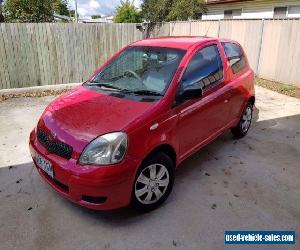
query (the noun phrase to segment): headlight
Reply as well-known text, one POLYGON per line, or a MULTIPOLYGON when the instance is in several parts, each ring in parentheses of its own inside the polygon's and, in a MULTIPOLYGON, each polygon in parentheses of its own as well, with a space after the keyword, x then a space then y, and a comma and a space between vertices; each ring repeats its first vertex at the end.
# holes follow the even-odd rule
POLYGON ((124 158, 127 148, 127 137, 126 133, 120 132, 112 132, 114 133, 109 133, 98 137, 94 140, 88 144, 80 156, 79 163, 84 165, 88 164, 99 165, 105 165, 114 164, 120 162, 124 158))

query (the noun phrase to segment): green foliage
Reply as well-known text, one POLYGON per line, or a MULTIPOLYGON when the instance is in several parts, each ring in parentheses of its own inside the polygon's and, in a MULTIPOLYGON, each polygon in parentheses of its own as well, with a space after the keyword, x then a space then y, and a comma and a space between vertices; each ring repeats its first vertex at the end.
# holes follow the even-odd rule
MULTIPOLYGON (((70 15, 71 17, 75 17, 75 10, 70 10, 70 15)), ((78 19, 79 18, 79 14, 77 14, 78 19)))
POLYGON ((2 13, 2 4, 3 0, 0 0, 0 23, 3 22, 4 22, 4 17, 2 13))
POLYGON ((67 0, 6 0, 3 7, 3 13, 5 17, 6 22, 34 22, 32 23, 41 22, 52 22, 54 19, 53 14, 55 12, 61 15, 69 15, 68 7, 67 4, 67 0))
POLYGON ((174 0, 144 0, 141 7, 142 7, 142 17, 146 20, 152 22, 159 22, 166 21, 168 15, 171 10, 172 5, 174 0))
POLYGON ((182 21, 192 19, 198 19, 201 14, 206 12, 206 6, 204 0, 144 0, 142 7, 142 14, 143 18, 151 22, 174 21, 182 21))
POLYGON ((60 15, 69 16, 68 1, 66 0, 54 0, 53 6, 55 13, 59 14, 60 15))
POLYGON ((117 23, 138 23, 142 21, 141 13, 138 10, 134 5, 133 2, 131 2, 128 0, 124 1, 121 1, 120 7, 119 5, 116 10, 116 15, 114 18, 114 22, 117 23))
POLYGON ((91 17, 92 19, 96 19, 101 18, 101 15, 92 15, 91 17))
POLYGON ((176 20, 182 21, 190 19, 198 19, 201 14, 206 12, 206 8, 204 2, 201 0, 178 0, 173 3, 171 10, 167 16, 167 21, 176 20))
POLYGON ((2 14, 2 10, 0 5, 0 23, 3 22, 4 22, 4 16, 2 14))

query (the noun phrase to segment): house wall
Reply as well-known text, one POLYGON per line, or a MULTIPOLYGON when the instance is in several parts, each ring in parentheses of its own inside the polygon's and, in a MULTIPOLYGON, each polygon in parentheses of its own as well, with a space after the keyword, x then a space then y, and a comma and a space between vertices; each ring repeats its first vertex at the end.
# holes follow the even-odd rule
MULTIPOLYGON (((288 0, 284 1, 280 0, 258 0, 256 1, 242 2, 238 3, 216 4, 212 5, 208 5, 208 10, 207 14, 204 14, 202 18, 204 20, 215 20, 224 19, 224 10, 238 9, 242 9, 242 15, 237 17, 233 17, 233 19, 254 19, 269 18, 273 18, 274 12, 274 7, 287 6, 300 6, 300 0, 288 0)), ((296 13, 288 13, 286 18, 300 18, 300 9, 296 9, 296 13)))

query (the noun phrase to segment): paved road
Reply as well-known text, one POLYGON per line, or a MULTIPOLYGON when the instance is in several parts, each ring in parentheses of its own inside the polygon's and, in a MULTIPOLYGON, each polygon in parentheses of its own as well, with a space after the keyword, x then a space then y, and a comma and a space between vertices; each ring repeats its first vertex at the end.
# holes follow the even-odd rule
MULTIPOLYGON (((177 173, 175 186, 173 192, 165 204, 160 209, 144 215, 128 209, 109 212, 93 212, 73 204, 61 197, 45 184, 34 169, 28 152, 27 143, 28 135, 46 105, 54 97, 12 99, 0 103, 0 221, 0 249, 16 248, 29 249, 129 249, 133 248, 188 249, 242 249, 224 245, 224 230, 295 230, 299 234, 300 228, 300 100, 278 94, 262 88, 257 87, 257 106, 255 121, 247 137, 235 141, 229 133, 223 135, 216 141, 198 152, 183 163, 177 173)), ((282 247, 258 246, 259 249, 282 249, 282 247)), ((299 237, 296 246, 285 247, 285 249, 299 249, 299 237)), ((252 247, 243 247, 243 249, 255 249, 252 247)))

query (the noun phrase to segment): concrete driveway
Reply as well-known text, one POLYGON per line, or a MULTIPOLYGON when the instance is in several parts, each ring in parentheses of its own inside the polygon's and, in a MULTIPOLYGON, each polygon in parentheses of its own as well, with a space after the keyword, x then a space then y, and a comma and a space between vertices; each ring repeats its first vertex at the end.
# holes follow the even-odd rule
MULTIPOLYGON (((213 143, 204 148, 184 162, 177 171, 175 187, 167 202, 160 208, 150 213, 142 214, 127 208, 111 212, 94 212, 75 205, 61 197, 50 188, 39 176, 33 165, 29 155, 27 144, 29 132, 35 125, 43 109, 54 97, 11 99, 0 103, 0 224, 0 249, 18 248, 32 249, 170 249, 283 249, 283 246, 224 246, 224 230, 295 230, 298 235, 300 231, 300 100, 289 97, 258 87, 255 120, 247 137, 240 140, 234 140, 230 133, 225 134, 213 143)), ((300 249, 298 236, 294 246, 284 246, 284 249, 300 249)))

